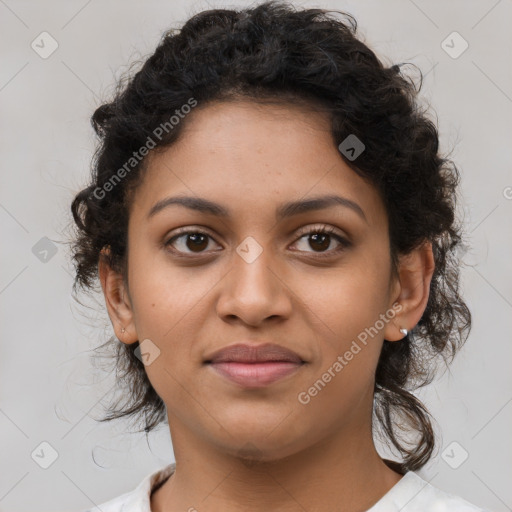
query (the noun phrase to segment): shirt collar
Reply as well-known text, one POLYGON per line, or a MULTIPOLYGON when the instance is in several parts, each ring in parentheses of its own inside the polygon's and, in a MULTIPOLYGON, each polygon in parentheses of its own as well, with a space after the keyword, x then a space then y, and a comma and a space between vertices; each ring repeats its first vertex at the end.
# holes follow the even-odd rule
POLYGON ((129 493, 121 508, 121 512, 151 512, 150 502, 153 489, 173 474, 177 463, 172 463, 165 467, 149 474, 144 478, 134 490, 135 491, 129 493))

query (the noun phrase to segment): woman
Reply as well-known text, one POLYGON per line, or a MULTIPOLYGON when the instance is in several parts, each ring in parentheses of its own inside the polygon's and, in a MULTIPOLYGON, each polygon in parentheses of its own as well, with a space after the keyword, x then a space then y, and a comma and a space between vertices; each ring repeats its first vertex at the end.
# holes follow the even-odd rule
POLYGON ((193 16, 178 33, 170 29, 139 72, 119 89, 115 98, 97 109, 91 121, 101 139, 90 184, 76 196, 71 209, 78 229, 74 247, 77 286, 92 287, 98 276, 116 337, 116 360, 128 399, 122 407, 113 407, 105 421, 130 415, 142 419, 146 433, 167 419, 176 462, 146 477, 137 488, 100 506, 103 512, 329 510, 385 512, 422 510, 476 511, 481 509, 426 482, 416 472, 431 458, 436 441, 427 409, 410 391, 434 378, 433 362, 451 359, 468 336, 472 317, 459 293, 456 255, 462 232, 455 220, 456 167, 438 154, 438 131, 417 106, 415 86, 401 75, 399 66, 385 67, 365 44, 356 38, 356 20, 344 12, 345 22, 320 9, 300 10, 281 2, 267 2, 246 10, 209 10, 193 16), (400 458, 396 462, 380 456, 373 440, 380 435, 400 458))

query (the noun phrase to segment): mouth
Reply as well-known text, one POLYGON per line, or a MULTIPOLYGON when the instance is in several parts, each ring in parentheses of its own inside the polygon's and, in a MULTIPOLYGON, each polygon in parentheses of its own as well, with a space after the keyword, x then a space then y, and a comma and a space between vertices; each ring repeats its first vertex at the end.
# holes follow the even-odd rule
POLYGON ((286 361, 268 361, 264 362, 251 363, 231 362, 227 362, 209 363, 209 366, 218 374, 243 387, 250 388, 260 388, 271 384, 298 371, 305 363, 303 362, 299 363, 286 361))
POLYGON ((281 346, 273 344, 256 345, 240 344, 235 344, 222 349, 216 352, 204 362, 219 375, 242 387, 249 388, 260 388, 271 384, 295 373, 306 363, 298 354, 281 346))

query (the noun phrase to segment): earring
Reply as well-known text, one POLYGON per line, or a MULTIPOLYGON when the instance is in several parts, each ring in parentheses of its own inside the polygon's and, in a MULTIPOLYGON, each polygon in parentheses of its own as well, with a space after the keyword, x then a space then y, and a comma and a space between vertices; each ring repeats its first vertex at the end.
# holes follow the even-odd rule
POLYGON ((401 328, 399 329, 402 334, 404 334, 404 336, 407 336, 408 332, 408 330, 404 328, 401 328))
POLYGON ((121 331, 121 333, 125 333, 125 328, 122 328, 121 331))

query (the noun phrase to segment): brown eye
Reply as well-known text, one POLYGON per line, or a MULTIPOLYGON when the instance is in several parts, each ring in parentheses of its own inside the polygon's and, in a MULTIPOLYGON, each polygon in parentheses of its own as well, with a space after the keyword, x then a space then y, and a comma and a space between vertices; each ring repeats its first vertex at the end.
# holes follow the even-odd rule
POLYGON ((309 241, 311 247, 316 250, 323 251, 327 250, 331 244, 331 235, 324 233, 313 233, 307 236, 311 237, 309 241))
POLYGON ((210 235, 201 231, 186 231, 181 233, 178 235, 174 236, 165 243, 165 246, 171 246, 175 251, 186 254, 189 253, 202 253, 207 249, 210 239, 212 239, 210 235))
POLYGON ((318 253, 319 257, 330 256, 341 251, 350 246, 350 243, 343 237, 337 234, 334 228, 326 226, 321 227, 316 227, 301 231, 299 241, 304 239, 305 241, 302 245, 302 249, 299 248, 300 251, 318 253), (336 246, 336 241, 339 247, 329 250, 332 245, 336 246), (308 251, 307 248, 312 248, 314 251, 308 251))

